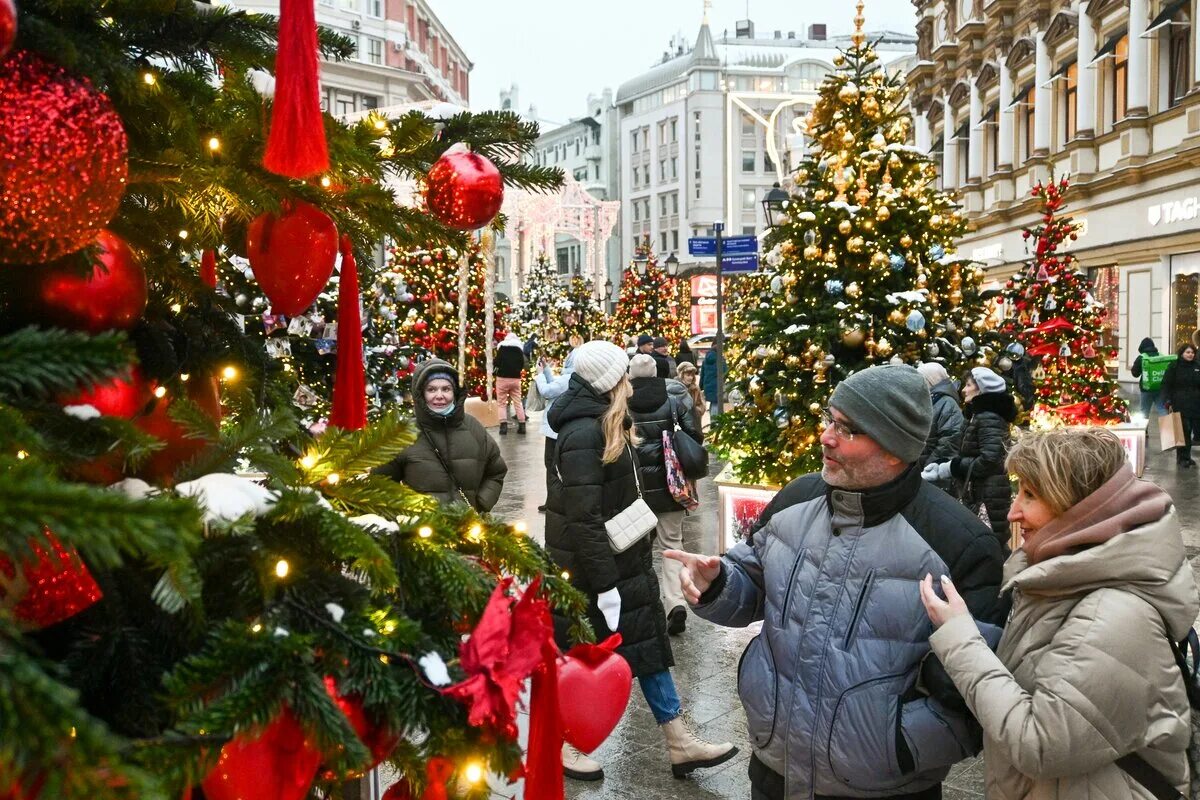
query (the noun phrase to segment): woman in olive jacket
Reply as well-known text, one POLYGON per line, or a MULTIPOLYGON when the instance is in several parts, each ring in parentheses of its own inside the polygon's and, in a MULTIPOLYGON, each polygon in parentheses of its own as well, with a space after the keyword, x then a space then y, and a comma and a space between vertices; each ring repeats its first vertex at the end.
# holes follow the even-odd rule
POLYGON ((1167 411, 1180 413, 1182 421, 1185 445, 1176 449, 1177 467, 1190 468, 1196 464, 1191 457, 1191 447, 1195 436, 1200 435, 1200 364, 1196 357, 1196 348, 1190 344, 1182 347, 1178 352, 1178 359, 1167 367, 1163 377, 1162 396, 1167 411))
POLYGON ((1135 775, 1139 768, 1189 797, 1187 748, 1191 732, 1188 695, 1170 643, 1187 635, 1200 609, 1200 599, 1170 496, 1154 485, 1135 479, 1120 441, 1109 431, 1095 427, 1024 434, 1008 456, 1007 467, 1020 481, 1009 519, 1021 526, 1022 544, 1005 565, 1003 591, 1011 591, 1014 605, 995 653, 987 646, 951 581, 927 576, 920 586, 921 598, 936 629, 929 645, 982 727, 987 797, 993 800, 1055 800, 1060 799, 1148 800, 1165 795, 1153 792, 1135 775), (945 601, 934 593, 934 583, 940 583, 945 601))
POLYGON ((416 440, 391 461, 374 471, 405 484, 416 491, 434 496, 442 503, 468 503, 478 512, 490 511, 499 499, 507 469, 496 443, 477 420, 465 413, 463 403, 466 393, 459 383, 457 371, 448 363, 439 359, 430 359, 418 365, 413 375, 412 394, 417 432, 416 440))

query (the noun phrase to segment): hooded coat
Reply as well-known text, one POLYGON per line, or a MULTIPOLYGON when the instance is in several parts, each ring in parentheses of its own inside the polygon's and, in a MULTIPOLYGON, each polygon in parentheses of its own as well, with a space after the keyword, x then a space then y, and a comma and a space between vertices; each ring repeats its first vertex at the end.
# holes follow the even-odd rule
POLYGON ((1011 503, 1011 485, 1004 465, 1010 441, 1010 425, 1016 420, 1017 410, 1012 397, 1005 392, 990 392, 977 395, 964 406, 965 425, 958 456, 951 459, 951 474, 959 484, 961 500, 975 512, 983 504, 986 508, 992 529, 1003 545, 1009 542, 1009 525, 1007 517, 1011 503))
POLYGON ((929 642, 983 728, 986 796, 995 800, 1056 800, 1075 797, 1109 800, 1152 800, 1153 795, 1113 763, 1120 757, 1135 752, 1187 795, 1187 747, 1190 735, 1189 702, 1167 638, 1182 639, 1200 611, 1200 601, 1174 509, 1164 515, 1114 536, 1101 544, 1072 550, 1032 565, 1024 548, 1016 550, 1004 566, 1004 590, 1012 589, 1013 608, 998 648, 994 654, 979 636, 969 615, 954 617, 933 634, 929 642))
POLYGON ((520 379, 526 366, 526 361, 523 351, 523 344, 515 334, 509 333, 501 343, 497 351, 495 366, 495 376, 502 378, 509 378, 520 379))
POLYGON ((1200 356, 1189 362, 1181 357, 1169 365, 1164 373, 1162 385, 1162 398, 1172 412, 1178 412, 1187 418, 1200 418, 1200 356))
MULTIPOLYGON (((596 604, 597 595, 616 587, 621 599, 618 630, 623 640, 618 652, 628 661, 635 676, 650 675, 668 669, 674 662, 666 630, 666 616, 661 602, 658 581, 652 565, 652 536, 648 536, 620 554, 613 552, 603 523, 637 500, 632 446, 612 464, 601 463, 605 442, 600 420, 611 402, 576 373, 571 376, 567 390, 555 400, 548 413, 551 425, 558 433, 554 471, 548 483, 545 541, 550 557, 570 575, 570 582, 588 596, 588 617, 599 641, 608 637, 611 632, 596 604)), ((569 646, 566 620, 555 616, 555 629, 560 648, 569 646)))
POLYGON ((933 415, 929 435, 920 461, 921 465, 948 461, 958 454, 964 420, 960 405, 960 398, 957 390, 951 381, 944 379, 930 388, 933 411, 933 415))
POLYGON ((419 492, 434 496, 442 503, 462 502, 456 483, 476 511, 485 512, 491 510, 499 499, 507 469, 497 444, 475 418, 465 414, 464 405, 466 393, 459 382, 457 371, 448 363, 439 359, 430 359, 416 366, 412 382, 412 395, 418 435, 416 440, 392 460, 374 471, 402 483, 419 492), (455 379, 456 390, 455 407, 449 416, 443 417, 432 413, 425 404, 424 390, 427 377, 436 372, 450 373, 455 379), (439 451, 453 471, 453 480, 437 456, 439 451))
MULTIPOLYGON (((1139 345, 1138 351, 1139 355, 1135 359, 1131 367, 1131 372, 1132 376, 1140 379, 1143 373, 1142 356, 1158 357, 1159 353, 1153 341, 1150 337, 1145 337, 1139 345)), ((1142 392, 1155 391, 1146 389, 1139 379, 1139 387, 1142 392)))
POLYGON ((662 438, 662 433, 673 431, 677 426, 701 444, 704 436, 696 425, 691 402, 684 386, 677 381, 653 377, 632 378, 633 393, 629 401, 629 410, 641 441, 636 448, 643 497, 652 510, 658 513, 675 512, 685 510, 674 499, 668 488, 662 438))

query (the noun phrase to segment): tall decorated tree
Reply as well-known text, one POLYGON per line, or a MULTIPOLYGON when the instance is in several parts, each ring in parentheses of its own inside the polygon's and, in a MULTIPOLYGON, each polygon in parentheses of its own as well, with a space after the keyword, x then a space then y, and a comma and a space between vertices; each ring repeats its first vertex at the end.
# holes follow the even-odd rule
POLYGON ((832 389, 845 377, 876 364, 941 361, 952 373, 989 358, 992 348, 980 342, 985 330, 984 305, 979 296, 982 272, 952 254, 955 239, 965 231, 965 223, 952 198, 935 188, 936 170, 928 158, 907 143, 909 128, 903 76, 885 71, 874 48, 864 38, 860 3, 852 47, 835 58, 836 71, 825 79, 806 127, 812 144, 794 174, 794 186, 767 239, 766 270, 735 282, 726 356, 730 369, 726 390, 743 404, 736 413, 721 415, 715 426, 715 444, 743 482, 782 485, 795 476, 820 467, 820 418, 832 389))
POLYGON ((626 337, 646 334, 665 337, 675 346, 690 334, 690 303, 680 304, 678 282, 660 266, 647 241, 638 246, 634 261, 622 273, 616 309, 611 320, 612 336, 623 344, 626 337))
POLYGON ((570 341, 573 336, 577 336, 585 342, 605 335, 606 320, 590 282, 580 276, 574 276, 550 310, 544 332, 541 337, 540 355, 561 362, 571 350, 570 341))
POLYGON ((551 313, 563 296, 563 290, 557 270, 557 266, 551 262, 544 252, 535 258, 521 287, 520 299, 515 306, 516 330, 524 339, 536 333, 540 341, 544 341, 551 313))
POLYGON ((8 169, 0 186, 0 564, 0 797, 42 800, 203 797, 207 799, 333 797, 339 783, 385 759, 402 775, 407 795, 485 797, 482 773, 516 774, 521 757, 506 688, 552 668, 553 659, 487 659, 479 626, 541 644, 549 637, 546 598, 580 621, 581 600, 522 529, 455 506, 442 506, 372 472, 414 440, 411 426, 395 407, 365 425, 358 288, 373 280, 370 253, 387 238, 407 250, 433 240, 464 247, 465 229, 487 224, 497 212, 500 184, 553 187, 562 175, 520 163, 538 131, 511 114, 377 117, 347 125, 320 112, 315 91, 316 46, 332 59, 352 56, 352 42, 304 23, 304 3, 284 3, 284 21, 185 0, 103 3, 86 0, 23 0, 0 3, 0 136, 8 169), (307 385, 332 406, 324 433, 305 429, 296 362, 265 351, 263 314, 308 319, 341 254, 337 304, 321 313, 340 323, 332 388, 314 379, 307 385), (401 206, 386 185, 390 177, 424 181, 429 211, 401 206), (489 175, 484 198, 455 177, 464 157, 489 175), (279 52, 274 99, 255 90, 254 72, 270 69, 279 52), (229 257, 247 255, 253 279, 233 287, 240 270, 229 257), (510 580, 530 583, 513 614, 510 580), (474 153, 449 153, 454 142, 465 142, 474 153))
POLYGON ((1067 248, 1077 237, 1079 226, 1070 216, 1061 216, 1069 183, 1065 177, 1056 182, 1038 183, 1030 194, 1039 199, 1042 209, 1041 223, 1022 232, 1025 239, 1034 242, 1034 254, 1026 269, 1011 278, 1005 288, 1010 313, 1002 332, 1023 347, 1025 354, 1038 362, 1033 371, 1034 399, 1033 418, 1047 423, 1084 424, 1111 424, 1128 419, 1127 402, 1119 396, 1119 384, 1108 372, 1106 361, 1116 358, 1116 352, 1104 348, 1101 335, 1107 309, 1093 297, 1091 281, 1067 248))

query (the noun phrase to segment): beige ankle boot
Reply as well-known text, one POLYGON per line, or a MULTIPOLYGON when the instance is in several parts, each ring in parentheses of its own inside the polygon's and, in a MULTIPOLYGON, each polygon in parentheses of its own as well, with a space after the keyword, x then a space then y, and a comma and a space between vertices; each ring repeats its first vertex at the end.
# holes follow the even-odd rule
POLYGON ((564 776, 572 779, 584 781, 595 781, 604 778, 602 765, 581 751, 564 742, 562 752, 562 760, 564 776))
POLYGON ((724 763, 737 754, 738 748, 727 742, 715 744, 704 741, 686 726, 681 717, 660 726, 666 739, 672 771, 675 778, 683 778, 696 769, 710 767, 724 763))

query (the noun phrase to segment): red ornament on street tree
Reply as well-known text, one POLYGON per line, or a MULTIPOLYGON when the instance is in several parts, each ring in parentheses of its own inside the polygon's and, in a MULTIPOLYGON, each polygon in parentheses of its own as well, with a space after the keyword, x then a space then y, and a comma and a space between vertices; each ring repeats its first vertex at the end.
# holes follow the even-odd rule
MULTIPOLYGON (((203 438, 189 438, 183 428, 168 414, 171 403, 170 398, 160 398, 150 413, 135 420, 135 424, 144 431, 163 441, 166 445, 148 457, 138 471, 138 475, 149 482, 159 485, 168 485, 173 482, 174 474, 179 467, 199 454, 211 443, 203 438)), ((214 376, 207 377, 193 376, 187 383, 186 396, 214 421, 219 421, 222 415, 220 403, 218 379, 214 376)))
MULTIPOLYGON (((372 759, 369 769, 376 767, 390 755, 400 741, 400 735, 385 726, 374 723, 368 716, 364 708, 362 698, 356 695, 342 695, 338 690, 336 680, 331 676, 326 676, 324 680, 326 691, 347 718, 358 737, 371 753, 372 759)), ((339 777, 328 772, 325 777, 333 779, 339 777)))
POLYGON ((95 238, 99 248, 97 263, 89 274, 79 274, 67 267, 56 265, 39 269, 36 275, 36 312, 39 323, 95 333, 107 330, 132 328, 142 316, 147 304, 147 278, 126 242, 105 229, 95 238))
POLYGON ((127 179, 127 138, 121 120, 107 96, 95 90, 90 82, 28 51, 16 51, 0 62, 0 263, 46 262, 74 252, 91 243, 117 210, 127 179))
POLYGON ((46 528, 44 532, 51 550, 39 543, 33 544, 34 559, 23 559, 18 569, 9 558, 0 554, 0 603, 12 606, 14 615, 19 621, 35 629, 44 628, 74 616, 100 600, 103 594, 87 567, 75 552, 66 547, 46 528))
POLYGON ((138 366, 132 366, 128 374, 115 377, 100 383, 92 384, 75 394, 62 395, 57 398, 60 405, 67 406, 91 405, 103 415, 127 419, 131 419, 141 411, 151 398, 154 386, 152 382, 146 382, 138 366))
POLYGON ((338 231, 332 219, 313 205, 302 201, 288 201, 281 216, 264 212, 249 225, 247 237, 247 253, 254 275, 271 304, 272 313, 293 316, 301 314, 314 302, 331 277, 338 249, 338 231))
POLYGON ((484 226, 494 218, 501 208, 504 190, 501 175, 493 163, 485 157, 465 150, 451 150, 443 154, 430 170, 427 176, 426 201, 433 215, 447 226, 462 230, 473 230, 484 226))
POLYGON ((579 644, 568 651, 558 669, 558 689, 563 736, 566 741, 585 753, 592 752, 604 741, 619 722, 627 706, 632 684, 632 673, 628 662, 614 651, 621 641, 620 635, 616 634, 599 645, 579 644))
POLYGON ((256 736, 242 735, 236 737, 222 748, 220 760, 201 784, 207 800, 305 800, 312 785, 321 759, 321 753, 312 743, 290 709, 285 706, 274 720, 256 736))

